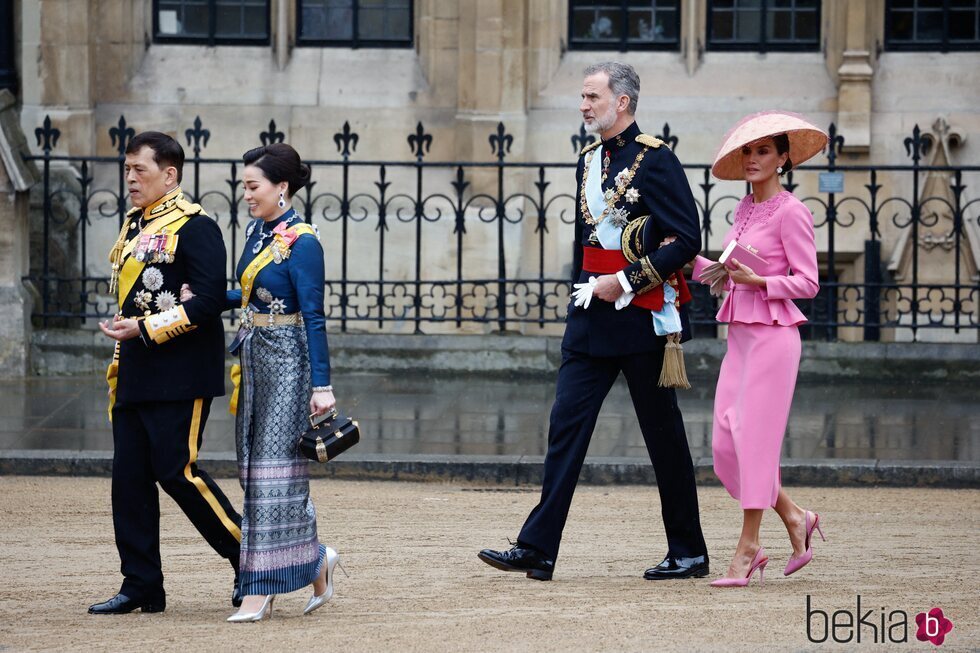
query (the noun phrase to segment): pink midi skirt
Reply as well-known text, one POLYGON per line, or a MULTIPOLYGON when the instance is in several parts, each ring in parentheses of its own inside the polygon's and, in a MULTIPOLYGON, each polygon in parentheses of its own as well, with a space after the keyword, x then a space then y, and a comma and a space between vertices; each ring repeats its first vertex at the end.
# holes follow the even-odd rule
POLYGON ((729 327, 726 354, 722 363, 715 397, 712 438, 713 462, 715 473, 733 498, 739 501, 743 509, 764 509, 775 505, 780 486, 780 454, 798 374, 801 350, 800 334, 796 326, 732 323, 729 327))

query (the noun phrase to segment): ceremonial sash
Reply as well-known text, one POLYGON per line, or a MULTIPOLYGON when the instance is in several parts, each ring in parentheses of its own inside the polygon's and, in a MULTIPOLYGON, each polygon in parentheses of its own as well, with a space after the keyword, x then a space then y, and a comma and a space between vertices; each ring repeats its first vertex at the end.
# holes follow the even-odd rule
MULTIPOLYGON (((281 248, 285 241, 277 234, 271 243, 262 250, 248 265, 243 272, 240 282, 242 290, 242 298, 241 309, 247 308, 254 286, 254 282, 259 272, 266 266, 274 260, 275 248, 281 248)), ((301 223, 285 230, 296 235, 296 239, 303 234, 317 235, 312 226, 305 223, 301 223)))
MULTIPOLYGON (((278 234, 274 236, 273 241, 262 250, 246 267, 240 279, 240 284, 242 291, 241 310, 247 309, 257 276, 260 271, 275 259, 275 250, 284 246, 288 249, 300 235, 307 234, 317 236, 316 232, 310 224, 300 223, 286 230, 289 233, 295 236, 289 243, 278 234)), ((239 397, 242 373, 240 364, 235 363, 231 366, 230 374, 233 390, 229 404, 229 412, 236 416, 239 397)))
MULTIPOLYGON (((599 274, 614 274, 626 267, 630 264, 620 250, 606 249, 591 247, 583 247, 583 271, 599 274)), ((662 311, 664 300, 663 283, 649 292, 636 296, 631 303, 634 305, 654 311, 662 311)), ((688 303, 692 297, 683 275, 676 274, 671 277, 677 280, 679 298, 681 304, 688 303)))
POLYGON ((121 310, 124 303, 136 281, 146 265, 145 261, 138 261, 131 255, 139 242, 141 235, 153 235, 168 227, 173 226, 170 233, 176 233, 191 218, 178 210, 177 215, 158 218, 147 225, 142 232, 127 242, 123 252, 124 263, 120 272, 118 301, 121 310))
MULTIPOLYGON (((591 155, 585 189, 585 198, 591 215, 597 219, 607 211, 608 207, 602 187, 601 168, 602 146, 599 146, 591 155)), ((603 218, 595 227, 595 233, 602 247, 608 250, 621 249, 621 240, 622 228, 615 225, 609 220, 603 218)))

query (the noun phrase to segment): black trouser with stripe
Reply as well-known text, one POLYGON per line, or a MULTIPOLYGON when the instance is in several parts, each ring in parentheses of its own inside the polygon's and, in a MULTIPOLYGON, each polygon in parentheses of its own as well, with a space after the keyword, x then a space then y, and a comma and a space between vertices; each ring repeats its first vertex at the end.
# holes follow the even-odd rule
POLYGON ((215 551, 238 568, 241 518, 220 489, 208 475, 197 467, 196 461, 211 403, 211 397, 198 400, 117 404, 113 409, 113 428, 114 450, 112 484, 113 525, 124 581, 120 592, 133 599, 160 597, 164 595, 159 542, 160 508, 156 482, 172 497, 215 551))
POLYGON ((680 557, 706 555, 706 547, 701 528, 693 465, 682 418, 674 390, 657 386, 664 356, 662 350, 612 357, 595 357, 563 349, 563 360, 559 371, 555 402, 552 409, 541 499, 529 516, 518 538, 519 542, 539 550, 552 558, 557 557, 563 529, 601 406, 621 371, 625 376, 645 443, 656 475, 669 554, 680 557))

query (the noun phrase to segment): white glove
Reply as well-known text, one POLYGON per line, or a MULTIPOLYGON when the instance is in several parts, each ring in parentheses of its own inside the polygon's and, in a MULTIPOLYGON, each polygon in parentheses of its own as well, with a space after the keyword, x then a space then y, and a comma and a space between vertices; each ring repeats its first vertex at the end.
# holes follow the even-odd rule
POLYGON ((632 300, 635 296, 635 293, 631 292, 623 292, 615 301, 614 305, 616 310, 621 310, 630 304, 632 300))
POLYGON ((699 281, 709 285, 709 293, 713 296, 720 297, 729 278, 729 273, 726 267, 722 263, 715 262, 704 268, 699 276, 699 281))
POLYGON ((597 281, 597 277, 590 277, 588 281, 589 282, 574 284, 575 291, 573 290, 574 306, 588 308, 591 302, 597 281))

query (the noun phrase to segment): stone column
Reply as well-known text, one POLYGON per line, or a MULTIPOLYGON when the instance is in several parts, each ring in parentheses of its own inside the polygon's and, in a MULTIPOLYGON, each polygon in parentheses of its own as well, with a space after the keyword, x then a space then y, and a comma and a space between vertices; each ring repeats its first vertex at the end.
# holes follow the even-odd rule
POLYGON ((527 51, 526 34, 527 6, 523 0, 461 0, 459 4, 457 107, 457 158, 464 160, 491 160, 492 154, 488 136, 495 132, 499 122, 503 122, 514 139, 508 159, 513 160, 524 147, 527 110, 527 51))
POLYGON ((866 153, 870 150, 871 138, 872 89, 871 84, 874 71, 871 64, 871 37, 869 27, 869 8, 867 2, 847 2, 846 7, 846 28, 845 47, 842 57, 842 62, 838 70, 839 89, 838 94, 838 132, 844 135, 845 141, 843 151, 855 153, 866 153))
POLYGON ((22 155, 30 153, 25 137, 20 127, 15 97, 5 88, 0 93, 0 308, 0 377, 22 376, 28 373, 30 364, 32 300, 21 279, 28 274, 29 230, 29 190, 40 178, 34 165, 23 160, 22 155))

